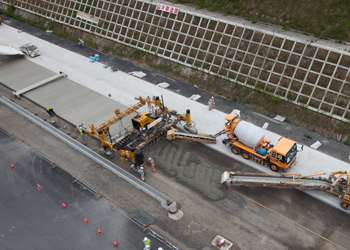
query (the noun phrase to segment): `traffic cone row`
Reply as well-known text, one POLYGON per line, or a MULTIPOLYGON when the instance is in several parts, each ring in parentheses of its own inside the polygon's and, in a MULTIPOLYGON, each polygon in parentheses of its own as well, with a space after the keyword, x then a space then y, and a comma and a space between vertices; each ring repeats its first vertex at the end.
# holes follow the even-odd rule
MULTIPOLYGON (((118 244, 114 239, 113 241, 113 245, 115 248, 119 246, 119 242, 118 244)), ((89 222, 89 221, 84 215, 83 219, 84 217, 84 224, 88 224, 89 222)), ((62 200, 61 204, 62 202, 62 208, 64 209, 68 207, 62 200)), ((98 235, 102 235, 104 233, 99 229, 101 228, 97 228, 98 234, 98 235)), ((37 185, 37 189, 40 190, 43 188, 38 182, 37 185)), ((10 161, 11 168, 14 169, 16 168, 10 161)))

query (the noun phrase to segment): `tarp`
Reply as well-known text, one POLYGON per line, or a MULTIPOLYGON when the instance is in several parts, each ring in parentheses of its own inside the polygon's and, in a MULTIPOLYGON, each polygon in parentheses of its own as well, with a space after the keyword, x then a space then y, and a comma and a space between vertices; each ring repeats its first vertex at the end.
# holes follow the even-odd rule
POLYGON ((23 55, 24 53, 19 50, 15 48, 3 45, 0 45, 0 55, 23 55))

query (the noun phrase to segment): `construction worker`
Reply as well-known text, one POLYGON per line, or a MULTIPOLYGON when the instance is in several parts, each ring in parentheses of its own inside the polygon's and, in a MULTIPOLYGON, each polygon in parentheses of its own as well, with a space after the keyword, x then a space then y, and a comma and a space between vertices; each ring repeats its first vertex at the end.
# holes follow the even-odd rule
POLYGON ((210 112, 211 111, 213 102, 212 98, 210 98, 208 102, 208 106, 210 112))
POLYGON ((82 139, 85 143, 86 142, 85 131, 86 128, 84 126, 84 122, 81 122, 81 123, 77 125, 77 129, 78 129, 82 137, 82 139))
POLYGON ((155 167, 154 161, 150 156, 148 160, 151 164, 153 172, 156 172, 155 167))
POLYGON ((83 40, 81 38, 80 40, 79 38, 78 43, 80 47, 84 47, 84 45, 85 45, 83 40))
POLYGON ((150 250, 151 248, 151 243, 150 245, 151 241, 146 237, 144 237, 143 242, 145 245, 144 250, 150 250))
POLYGON ((141 166, 138 171, 138 172, 141 176, 141 179, 144 183, 145 181, 145 175, 144 168, 141 166))
POLYGON ((79 129, 80 135, 81 133, 82 139, 85 143, 86 142, 85 131, 83 129, 79 129))
POLYGON ((54 108, 52 107, 48 108, 47 108, 46 112, 51 116, 49 117, 54 117, 52 116, 57 113, 54 112, 54 108))

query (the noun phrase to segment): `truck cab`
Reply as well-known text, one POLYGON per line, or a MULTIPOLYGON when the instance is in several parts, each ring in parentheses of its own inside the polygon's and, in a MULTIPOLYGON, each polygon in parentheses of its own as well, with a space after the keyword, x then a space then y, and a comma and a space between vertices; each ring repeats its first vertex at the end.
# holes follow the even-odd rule
POLYGON ((276 171, 280 168, 284 171, 286 171, 292 164, 295 161, 297 153, 297 146, 295 142, 287 138, 283 137, 282 137, 272 149, 270 157, 270 166, 271 170, 276 171))

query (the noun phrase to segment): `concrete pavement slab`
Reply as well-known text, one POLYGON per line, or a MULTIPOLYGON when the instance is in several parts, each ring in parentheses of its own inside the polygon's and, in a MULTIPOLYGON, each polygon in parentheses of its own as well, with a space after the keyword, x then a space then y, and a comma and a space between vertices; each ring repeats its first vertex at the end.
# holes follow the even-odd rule
MULTIPOLYGON (((61 78, 24 94, 24 96, 32 100, 39 104, 45 109, 49 107, 54 107, 56 113, 66 120, 74 124, 77 124, 83 121, 87 125, 92 123, 96 126, 113 117, 115 109, 124 110, 127 108, 126 106, 114 101, 109 98, 91 90, 66 78, 61 78)), ((4 83, 15 91, 31 85, 42 80, 55 75, 55 73, 32 62, 18 57, 14 58, 8 58, 0 60, 0 81, 4 83)), ((124 127, 131 126, 131 118, 134 114, 124 118, 122 125, 119 121, 115 126, 111 126, 111 133, 115 133, 119 131, 124 127)))

